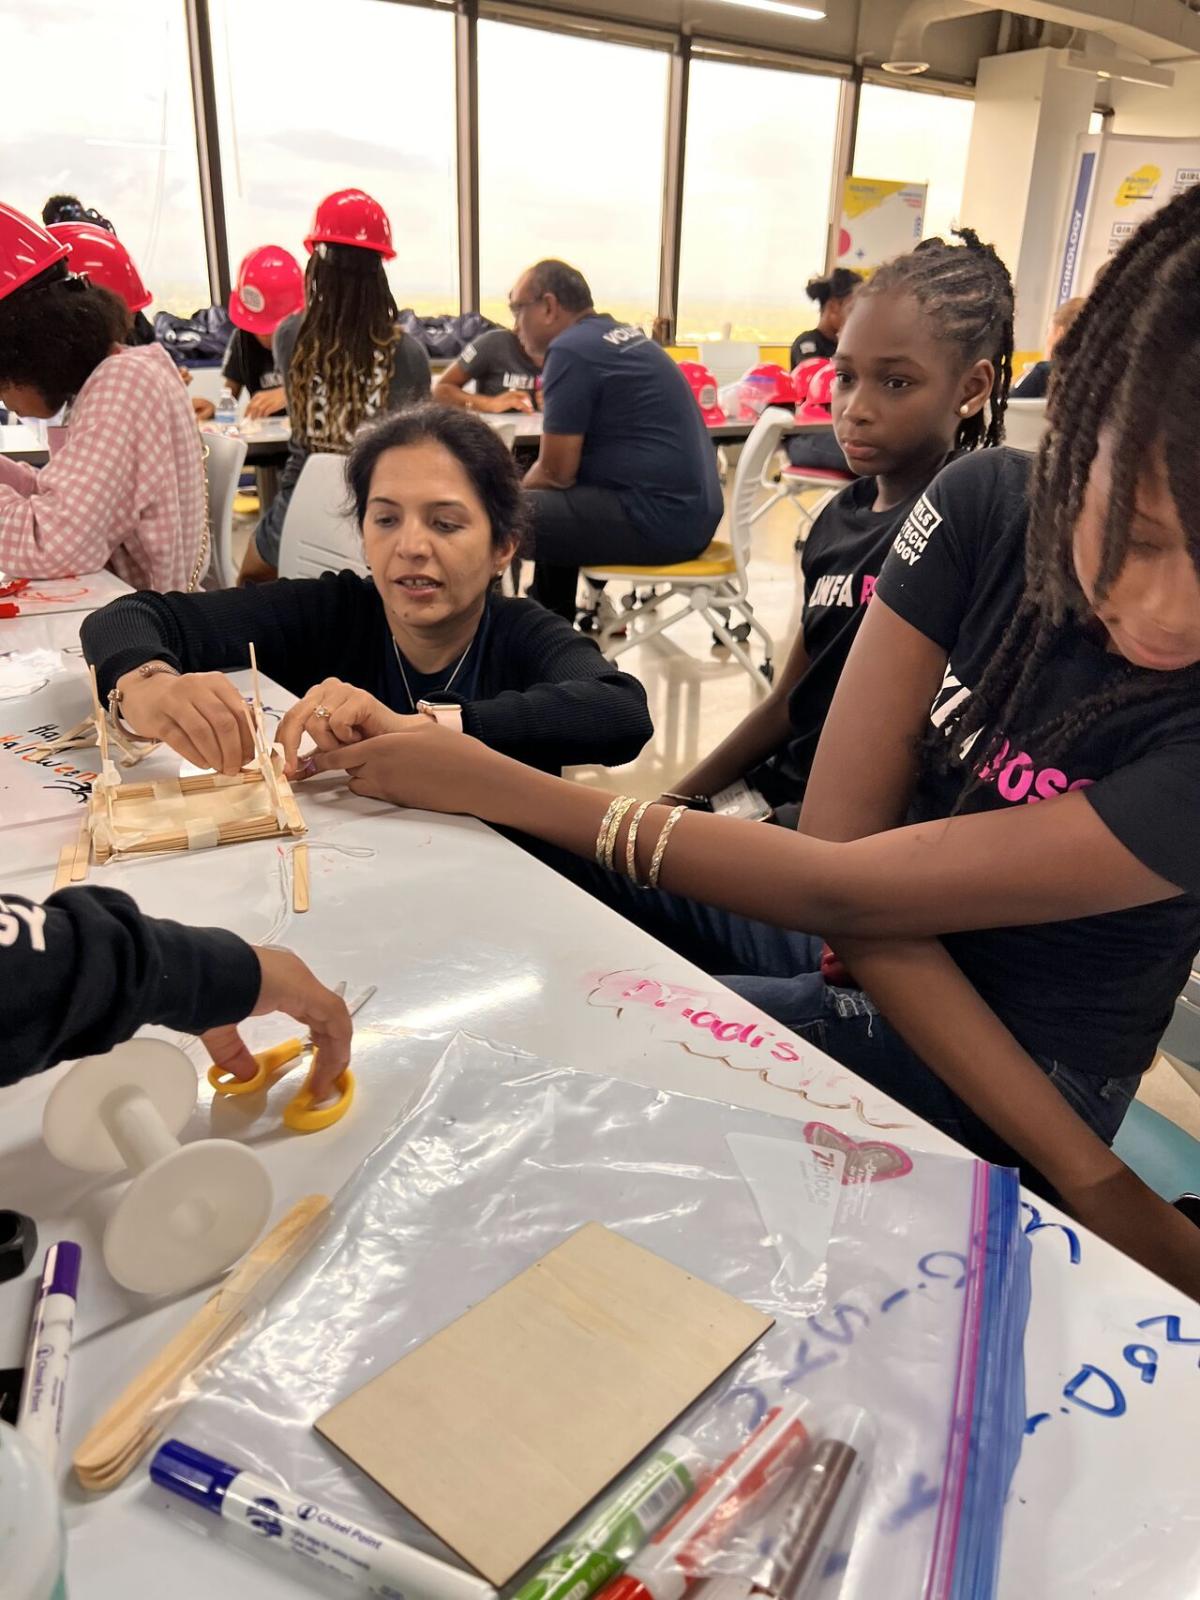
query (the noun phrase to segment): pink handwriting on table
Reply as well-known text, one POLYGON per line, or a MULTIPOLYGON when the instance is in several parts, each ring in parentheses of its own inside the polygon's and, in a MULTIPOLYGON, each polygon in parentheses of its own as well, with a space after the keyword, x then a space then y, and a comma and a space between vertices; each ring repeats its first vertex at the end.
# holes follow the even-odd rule
POLYGON ((890 1129, 911 1125, 895 1119, 895 1109, 883 1098, 868 1111, 859 1081, 831 1064, 729 992, 709 992, 642 973, 622 971, 592 974, 587 978, 589 1004, 648 1024, 653 1035, 696 1056, 715 1061, 737 1072, 753 1072, 766 1084, 799 1097, 820 1109, 851 1112, 868 1127, 890 1129))

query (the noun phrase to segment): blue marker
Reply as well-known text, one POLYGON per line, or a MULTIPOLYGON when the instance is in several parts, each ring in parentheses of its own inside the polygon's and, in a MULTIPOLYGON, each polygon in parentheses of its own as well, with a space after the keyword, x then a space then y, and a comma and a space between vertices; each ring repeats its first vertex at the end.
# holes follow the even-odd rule
POLYGON ((304 1562, 340 1577, 362 1592, 390 1600, 496 1600, 495 1590, 482 1579, 301 1498, 267 1480, 173 1439, 159 1448, 149 1468, 154 1484, 257 1533, 265 1547, 290 1552, 304 1562))

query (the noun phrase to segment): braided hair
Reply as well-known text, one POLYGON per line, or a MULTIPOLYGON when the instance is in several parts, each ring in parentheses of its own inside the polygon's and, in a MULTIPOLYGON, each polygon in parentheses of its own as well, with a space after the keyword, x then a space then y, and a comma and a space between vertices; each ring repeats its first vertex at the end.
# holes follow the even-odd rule
POLYGON ((957 342, 964 352, 964 365, 988 358, 996 371, 986 421, 983 410, 963 420, 955 434, 958 451, 1002 444, 1005 414, 1012 377, 1014 294, 1009 271, 992 246, 982 242, 972 229, 953 230, 963 244, 955 246, 938 237, 923 240, 913 251, 883 264, 858 293, 862 297, 898 290, 911 294, 929 315, 938 338, 957 342))
POLYGON ((1123 663, 1112 683, 1047 721, 1036 721, 1034 686, 1051 653, 1069 631, 1092 612, 1074 569, 1074 539, 1102 429, 1112 440, 1112 470, 1096 593, 1102 599, 1125 564, 1140 466, 1156 442, 1162 445, 1170 489, 1194 565, 1200 572, 1200 455, 1195 442, 1200 409, 1200 186, 1195 186, 1150 217, 1110 262, 1076 320, 1057 345, 1047 407, 1047 428, 1033 469, 1026 543, 1026 579, 1023 597, 987 669, 958 716, 928 736, 926 758, 943 772, 971 749, 959 809, 1007 738, 1020 734, 1027 749, 1036 744, 1041 760, 1058 761, 1091 727, 1123 708, 1153 701, 1157 707, 1195 706, 1200 689, 1200 665, 1163 675, 1123 663))
POLYGON ((287 378, 288 400, 295 435, 306 448, 344 452, 362 422, 385 408, 395 366, 395 348, 403 336, 397 325, 398 311, 378 252, 355 246, 323 243, 315 248, 306 272, 306 306, 287 378))

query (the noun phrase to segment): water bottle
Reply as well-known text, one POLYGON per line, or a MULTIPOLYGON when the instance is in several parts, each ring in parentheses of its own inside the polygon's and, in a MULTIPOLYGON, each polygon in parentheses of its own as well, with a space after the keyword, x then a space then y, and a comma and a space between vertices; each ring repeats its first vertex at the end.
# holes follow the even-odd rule
POLYGON ((222 388, 215 414, 215 422, 218 428, 225 432, 229 432, 236 425, 236 401, 230 386, 226 385, 222 388))
POLYGON ((15 1600, 65 1600, 66 1594, 63 1578, 65 1547, 58 1497, 51 1475, 30 1441, 0 1421, 0 1565, 5 1575, 4 1595, 15 1600))

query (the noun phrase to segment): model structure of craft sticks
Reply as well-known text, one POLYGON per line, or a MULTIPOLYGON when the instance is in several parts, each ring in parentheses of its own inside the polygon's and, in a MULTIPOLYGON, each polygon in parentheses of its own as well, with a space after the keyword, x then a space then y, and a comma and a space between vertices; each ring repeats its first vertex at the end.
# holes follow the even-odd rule
POLYGON ((304 833, 307 829, 282 769, 282 756, 266 738, 254 651, 251 646, 253 708, 246 711, 254 752, 253 763, 234 776, 212 774, 133 785, 124 783, 109 757, 107 727, 100 706, 94 670, 91 678, 101 756, 101 775, 93 789, 88 818, 94 859, 102 864, 115 855, 180 851, 304 833))

